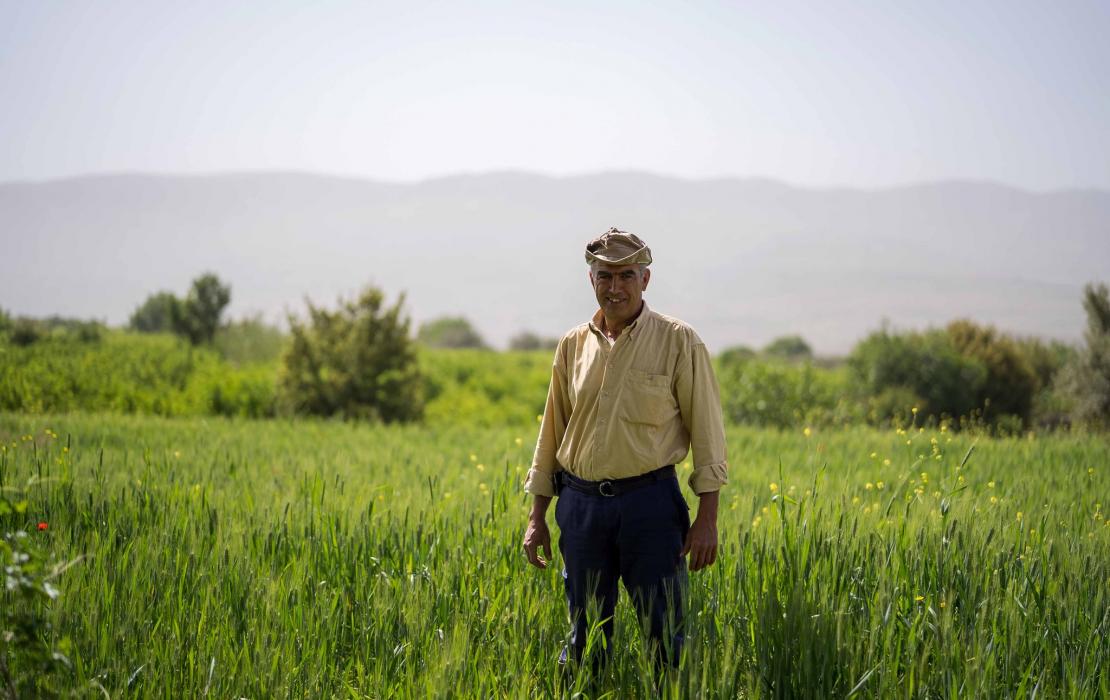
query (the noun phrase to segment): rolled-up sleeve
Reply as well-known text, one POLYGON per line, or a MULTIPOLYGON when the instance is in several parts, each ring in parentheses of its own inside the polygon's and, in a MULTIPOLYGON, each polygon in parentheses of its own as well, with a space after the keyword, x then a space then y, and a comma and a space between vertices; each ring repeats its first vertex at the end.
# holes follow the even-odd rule
POLYGON ((567 386, 567 376, 565 346, 565 338, 557 348, 552 367, 551 379, 532 464, 523 487, 530 494, 552 497, 554 493, 553 475, 559 468, 556 455, 567 429, 571 408, 567 386))
POLYGON ((688 482, 694 492, 699 494, 718 490, 727 483, 728 466, 726 445, 718 385, 707 348, 699 341, 691 345, 688 354, 680 360, 676 375, 675 390, 683 422, 690 436, 690 442, 693 455, 693 469, 688 482))

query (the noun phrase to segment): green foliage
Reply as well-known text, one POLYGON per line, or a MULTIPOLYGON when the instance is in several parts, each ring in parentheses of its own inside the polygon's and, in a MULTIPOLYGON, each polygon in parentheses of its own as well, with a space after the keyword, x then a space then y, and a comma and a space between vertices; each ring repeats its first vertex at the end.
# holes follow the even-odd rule
POLYGON ((0 341, 6 340, 12 344, 21 347, 26 347, 47 339, 68 340, 83 343, 98 343, 106 330, 100 322, 56 316, 41 319, 26 317, 0 319, 0 341))
POLYGON ((1002 416, 1016 416, 1018 425, 1028 422, 1038 386, 1038 378, 1031 364, 1015 341, 999 333, 992 327, 980 326, 968 320, 956 320, 947 325, 946 331, 953 345, 960 354, 981 364, 986 373, 975 401, 976 406, 983 406, 983 419, 995 424, 1002 416))
POLYGON ((286 339, 285 334, 278 328, 264 322, 260 316, 254 316, 229 323, 222 326, 217 330, 214 340, 214 347, 224 359, 238 365, 275 362, 280 358, 286 339))
POLYGON ((1061 391, 1068 397, 1072 421, 1077 424, 1097 429, 1110 429, 1110 294, 1105 284, 1091 284, 1085 285, 1083 305, 1087 316, 1087 329, 1084 336, 1085 346, 1061 373, 1059 384, 1061 391))
POLYGON ((443 425, 461 423, 486 426, 520 425, 535 426, 535 417, 542 413, 551 376, 551 353, 543 351, 494 353, 470 349, 450 350, 421 349, 420 362, 425 379, 425 393, 427 400, 425 419, 429 424, 443 425))
POLYGON ((726 367, 741 364, 756 357, 756 352, 748 346, 739 345, 729 347, 722 351, 718 356, 718 361, 722 367, 726 367))
POLYGON ((42 325, 33 319, 22 317, 16 319, 12 324, 9 333, 10 342, 14 345, 24 347, 31 345, 41 340, 47 335, 42 325))
POLYGON ((160 291, 149 296, 132 314, 129 320, 129 328, 138 332, 153 333, 174 332, 174 320, 183 314, 179 307, 181 303, 173 293, 168 291, 160 291))
POLYGON ((212 350, 191 347, 172 336, 115 332, 107 334, 101 343, 83 343, 67 337, 52 337, 30 346, 0 345, 0 410, 36 413, 67 411, 104 411, 166 415, 187 415, 208 414, 262 417, 275 414, 275 369, 273 365, 230 367, 212 350))
POLYGON ((809 344, 800 335, 787 335, 775 339, 763 349, 763 354, 772 357, 790 360, 799 360, 812 358, 813 353, 809 344))
POLYGON ((3 570, 5 584, 0 597, 0 698, 39 697, 55 696, 59 693, 57 673, 73 667, 65 652, 70 648, 69 638, 55 634, 48 609, 59 599, 60 589, 54 584, 67 566, 50 563, 44 542, 50 535, 48 522, 28 521, 28 499, 14 500, 11 496, 20 491, 6 486, 0 476, 0 566, 3 570))
MULTIPOLYGON (((857 344, 849 357, 848 364, 857 390, 864 397, 878 397, 888 390, 898 388, 920 398, 921 403, 918 407, 923 417, 939 418, 969 416, 980 407, 979 400, 988 373, 981 363, 960 354, 947 333, 936 330, 922 332, 893 333, 884 328, 871 334, 857 344)), ((881 423, 895 416, 874 415, 873 419, 881 423)))
POLYGON ((487 347, 481 336, 468 320, 462 317, 443 317, 425 323, 420 326, 417 338, 422 345, 433 348, 483 348, 487 347))
POLYGON ((13 321, 9 313, 5 311, 1 306, 0 308, 0 342, 5 341, 12 328, 13 321))
POLYGON ((423 410, 422 386, 414 345, 409 337, 410 319, 402 314, 403 295, 392 307, 385 307, 383 292, 367 287, 354 302, 341 300, 336 311, 319 308, 308 302, 307 324, 290 315, 291 342, 284 355, 279 383, 283 400, 294 412, 322 416, 339 416, 389 422, 419 420, 423 410))
MULTIPOLYGON (((334 421, 256 421, 81 415, 38 417, 0 415, 0 470, 11 483, 43 475, 27 498, 27 521, 49 520, 52 559, 87 558, 63 574, 64 594, 42 610, 58 636, 69 637, 73 671, 56 676, 63 696, 128 698, 571 697, 555 661, 567 630, 560 561, 542 572, 527 567, 519 549, 529 499, 519 490, 534 448, 534 430, 446 425, 382 425, 334 421)), ((1108 698, 1110 541, 1105 494, 1110 492, 1110 444, 1100 436, 1067 434, 1003 439, 926 429, 924 433, 860 428, 802 430, 729 428, 730 484, 720 493, 720 557, 713 567, 689 576, 687 643, 682 664, 658 695, 663 698, 1025 698, 1108 698)), ((618 605, 612 661, 590 697, 652 697, 650 662, 626 597, 618 605)), ((677 465, 686 498, 692 502, 688 460, 677 465)))
POLYGON ((517 351, 526 351, 545 350, 552 351, 557 347, 559 340, 556 338, 545 338, 526 330, 517 334, 510 339, 509 344, 509 349, 517 351))
POLYGON ((214 339, 224 308, 229 304, 231 296, 230 286, 224 284, 213 273, 207 273, 195 279, 185 299, 171 305, 173 330, 194 345, 209 344, 214 339))
POLYGON ((822 370, 809 364, 799 365, 781 361, 755 360, 736 360, 736 353, 718 359, 718 380, 725 420, 733 423, 784 428, 800 425, 825 425, 842 424, 858 418, 861 410, 852 402, 846 372, 822 370))

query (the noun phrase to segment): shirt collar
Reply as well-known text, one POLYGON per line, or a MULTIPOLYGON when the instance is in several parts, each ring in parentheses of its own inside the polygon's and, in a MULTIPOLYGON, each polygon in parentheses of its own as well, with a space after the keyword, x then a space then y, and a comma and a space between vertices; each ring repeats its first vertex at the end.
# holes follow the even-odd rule
MULTIPOLYGON (((640 314, 631 323, 622 330, 622 335, 627 332, 630 338, 634 337, 638 331, 638 327, 640 323, 653 314, 645 299, 640 314)), ((588 324, 592 331, 600 335, 605 335, 601 328, 604 318, 602 310, 598 309, 588 324)))

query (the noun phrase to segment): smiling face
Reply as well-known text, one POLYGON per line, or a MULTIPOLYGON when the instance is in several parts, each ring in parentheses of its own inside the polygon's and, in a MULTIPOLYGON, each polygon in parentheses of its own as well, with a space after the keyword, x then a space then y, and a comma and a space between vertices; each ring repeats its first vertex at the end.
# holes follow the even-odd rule
POLYGON ((594 290, 595 296, 605 317, 608 329, 618 330, 622 327, 640 311, 643 293, 647 288, 650 277, 650 271, 647 267, 636 264, 628 265, 616 265, 596 263, 591 266, 589 276, 594 290))

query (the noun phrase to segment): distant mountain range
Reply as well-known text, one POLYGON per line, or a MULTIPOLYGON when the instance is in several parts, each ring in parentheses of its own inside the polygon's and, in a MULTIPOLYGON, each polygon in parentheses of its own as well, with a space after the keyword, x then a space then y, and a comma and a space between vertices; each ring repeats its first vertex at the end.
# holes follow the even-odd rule
POLYGON ((184 292, 193 276, 210 269, 233 285, 232 316, 259 312, 272 321, 303 310, 303 297, 329 304, 371 282, 393 297, 403 291, 415 322, 446 314, 467 316, 497 346, 524 328, 554 336, 589 317, 595 308, 582 254, 585 241, 613 225, 638 233, 652 246, 656 260, 647 299, 653 308, 681 317, 695 326, 714 352, 736 343, 759 347, 778 335, 800 332, 821 353, 842 353, 886 318, 895 328, 921 328, 964 316, 1014 332, 1077 340, 1085 323, 1080 300, 1083 283, 1110 277, 1110 191, 1082 190, 1035 193, 989 183, 945 182, 879 190, 801 188, 761 179, 685 180, 639 173, 613 173, 558 178, 515 172, 447 177, 409 185, 307 174, 262 172, 198 176, 106 175, 42 182, 0 184, 0 306, 15 314, 95 317, 120 325, 149 293, 162 289, 184 292))

